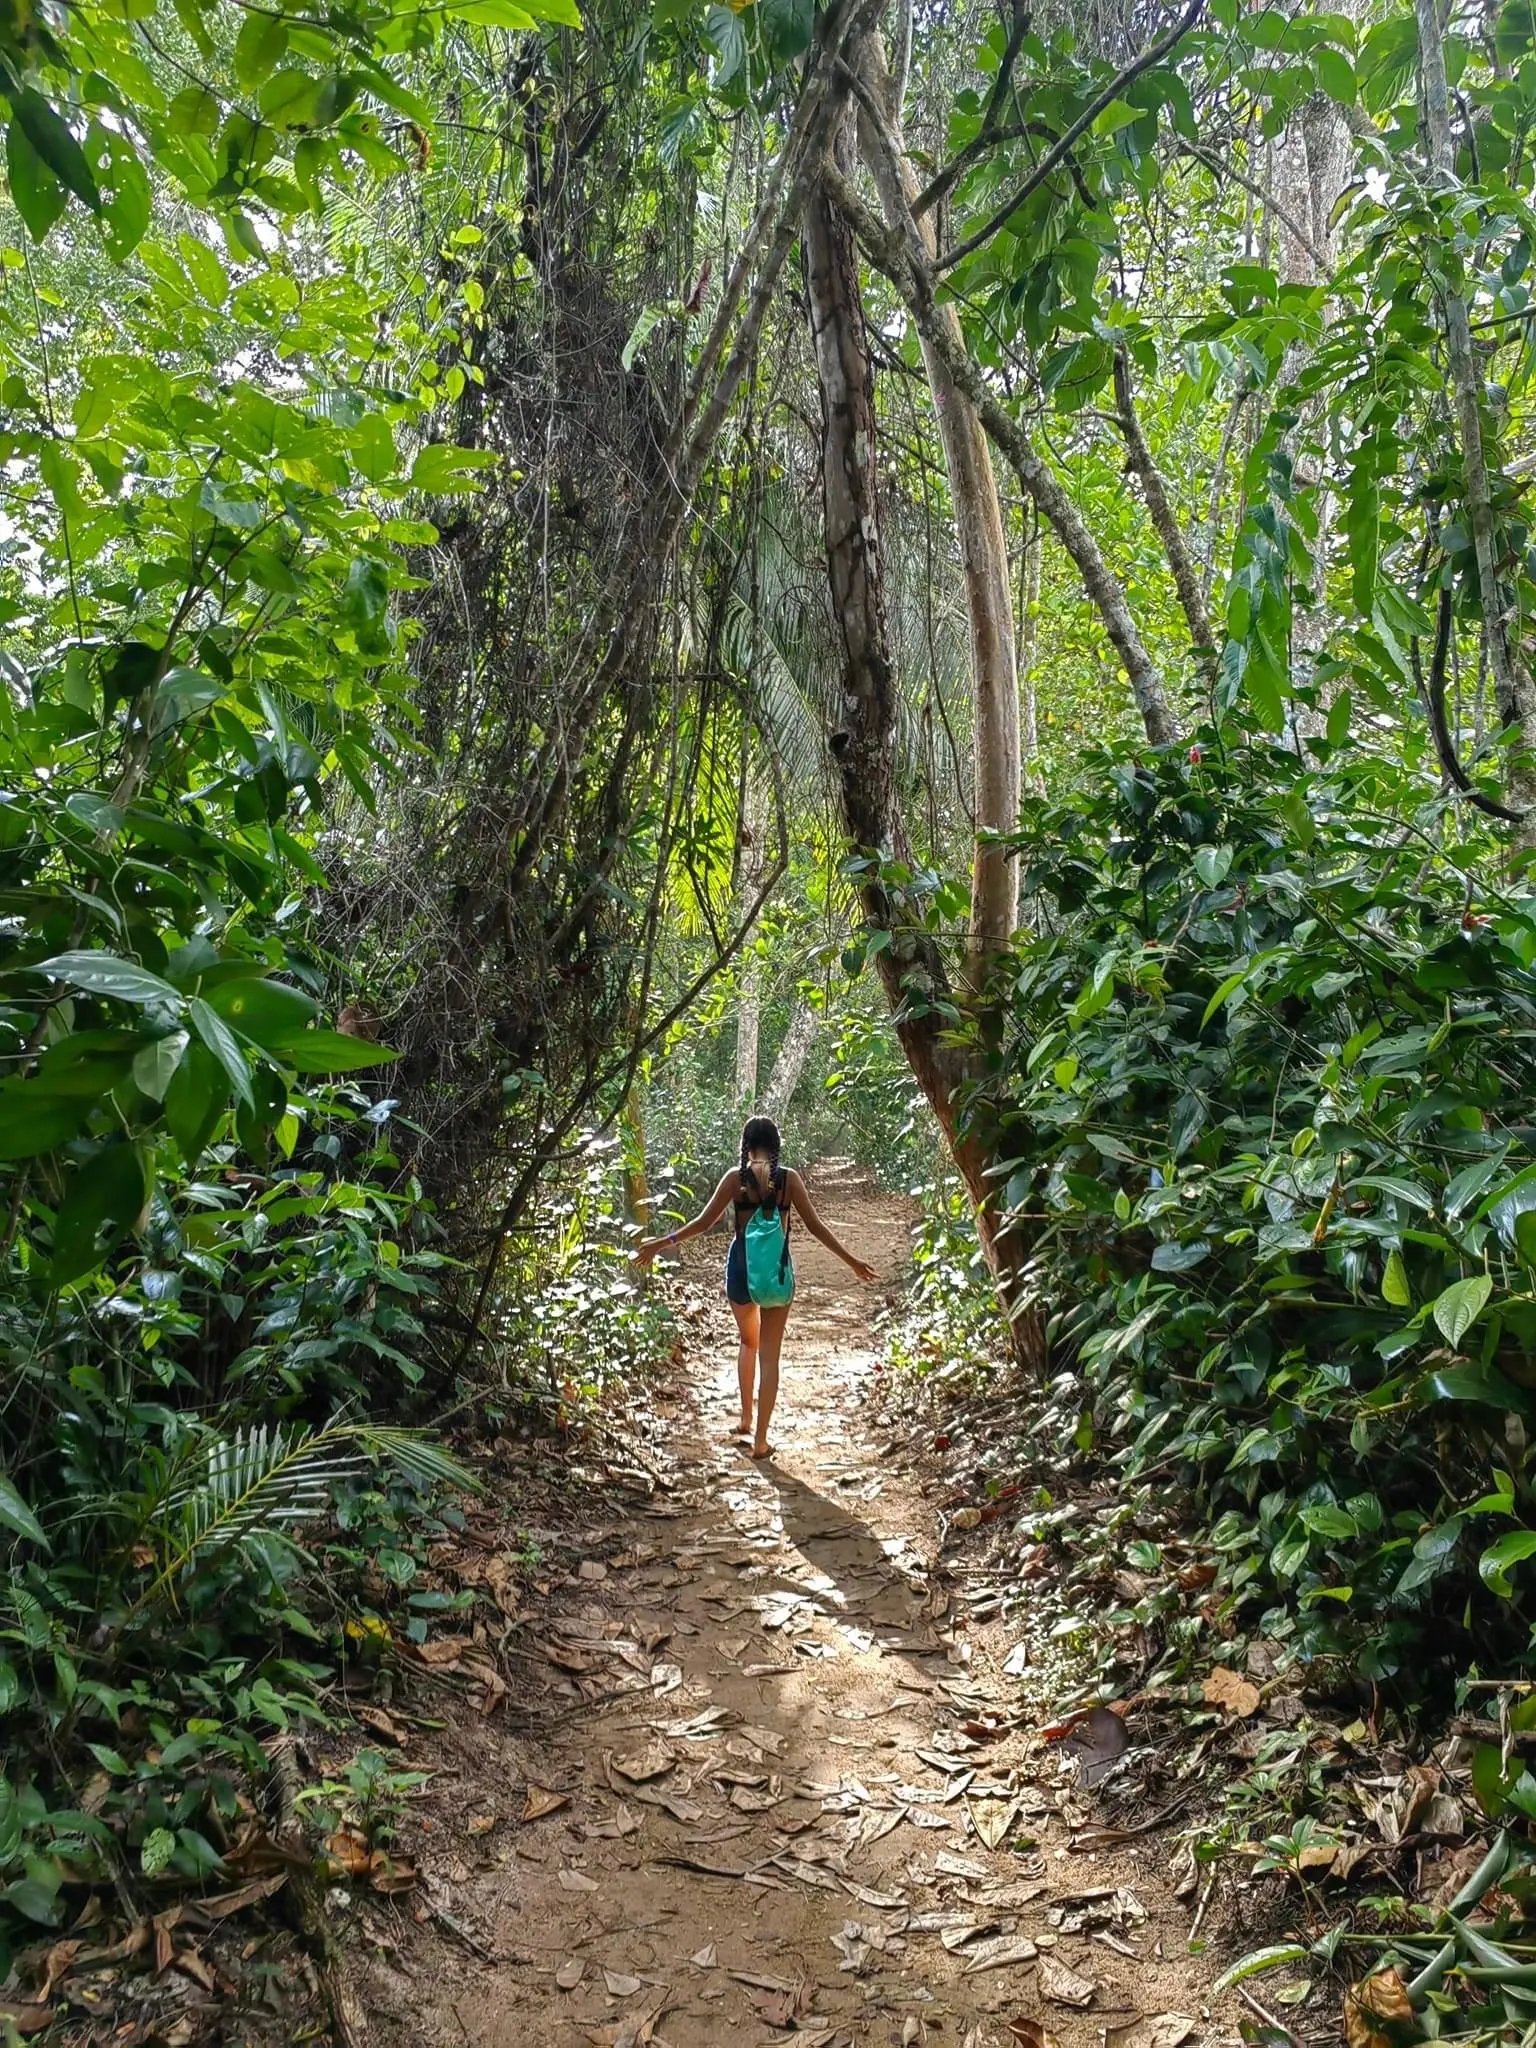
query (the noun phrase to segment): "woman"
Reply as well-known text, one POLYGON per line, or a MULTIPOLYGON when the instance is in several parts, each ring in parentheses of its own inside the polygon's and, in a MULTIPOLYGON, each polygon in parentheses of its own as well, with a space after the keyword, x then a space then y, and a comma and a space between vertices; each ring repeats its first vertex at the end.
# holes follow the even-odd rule
POLYGON ((725 1291, 739 1327, 738 1372, 741 1419, 733 1437, 753 1436, 752 1457, 762 1460, 773 1455, 768 1433, 778 1391, 779 1361, 790 1304, 760 1306, 749 1293, 746 1231, 755 1214, 776 1212, 787 1244, 791 1208, 799 1214, 808 1230, 867 1284, 876 1282, 876 1269, 847 1250, 817 1215, 798 1172, 780 1165, 780 1134, 771 1119, 754 1115, 743 1127, 739 1168, 723 1175, 703 1213, 674 1232, 642 1242, 635 1251, 636 1262, 644 1268, 659 1250, 675 1246, 712 1228, 730 1206, 735 1226, 725 1265, 725 1291), (754 1367, 760 1368, 753 1435, 754 1367))

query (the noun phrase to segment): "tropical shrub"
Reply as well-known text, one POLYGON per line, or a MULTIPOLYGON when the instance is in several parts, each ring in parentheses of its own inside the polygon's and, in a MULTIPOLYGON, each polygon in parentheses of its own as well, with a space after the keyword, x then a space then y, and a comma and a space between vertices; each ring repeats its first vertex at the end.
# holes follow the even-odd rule
POLYGON ((1002 1120, 1003 1201, 1031 1247, 1031 1281, 1125 1479, 1180 1488, 1211 1527, 1219 1568, 1213 1598, 1226 1626, 1261 1627, 1308 1659, 1347 1654, 1367 1676, 1453 1671, 1522 1654, 1534 1614, 1522 1561, 1536 1552, 1526 1440, 1536 1386, 1536 1151, 1528 1107, 1536 1081, 1536 899, 1523 881, 1501 880, 1485 846, 1405 769, 1347 742, 1347 696, 1311 752, 1208 733, 1186 753, 1093 759, 1080 795, 1030 804, 1019 843, 1030 940, 1018 947, 1001 1000, 1007 1027, 985 1109, 1002 1120))

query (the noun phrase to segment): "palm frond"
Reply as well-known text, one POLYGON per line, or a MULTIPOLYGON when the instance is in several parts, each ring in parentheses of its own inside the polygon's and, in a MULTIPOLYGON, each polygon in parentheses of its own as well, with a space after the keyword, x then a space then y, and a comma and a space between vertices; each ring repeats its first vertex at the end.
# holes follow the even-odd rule
POLYGON ((474 1489, 476 1482, 449 1454, 414 1432, 370 1424, 338 1423, 317 1431, 296 1426, 252 1425, 227 1435, 210 1434, 195 1438, 170 1469, 165 1487, 150 1506, 138 1533, 158 1561, 155 1576, 136 1602, 129 1620, 174 1594, 177 1584, 191 1571, 221 1553, 322 1514, 330 1506, 337 1486, 372 1463, 391 1463, 413 1482, 474 1489))

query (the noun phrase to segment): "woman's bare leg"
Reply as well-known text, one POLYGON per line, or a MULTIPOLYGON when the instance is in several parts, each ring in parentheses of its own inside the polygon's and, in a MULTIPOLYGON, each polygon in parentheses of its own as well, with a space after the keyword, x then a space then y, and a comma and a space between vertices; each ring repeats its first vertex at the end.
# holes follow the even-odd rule
POLYGON ((739 1342, 737 1363, 741 1418, 737 1434, 750 1434, 753 1426, 753 1396, 755 1373, 758 1358, 760 1310, 756 1304, 739 1304, 732 1302, 732 1307, 739 1330, 739 1342))
POLYGON ((758 1353, 759 1376, 756 1431, 753 1454, 757 1458, 767 1457, 773 1451, 767 1435, 778 1395, 780 1355, 790 1307, 761 1308, 758 1353))

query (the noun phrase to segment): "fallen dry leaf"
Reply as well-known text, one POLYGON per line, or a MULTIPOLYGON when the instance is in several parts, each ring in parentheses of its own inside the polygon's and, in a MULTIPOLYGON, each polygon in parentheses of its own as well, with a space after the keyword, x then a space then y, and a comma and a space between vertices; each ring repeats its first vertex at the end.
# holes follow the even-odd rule
POLYGON ((571 1958, 560 1964, 555 1973, 556 1984, 563 1990, 569 1991, 578 1987, 585 1976, 586 1964, 582 1958, 571 1958))
POLYGON ((1084 2010, 1092 2004, 1098 1988, 1096 1984, 1053 1957, 1042 1956, 1039 1963, 1039 1984, 1042 1993, 1049 2001, 1084 2010))
POLYGON ((718 1960, 717 1944, 711 1943, 692 1955, 689 1961, 696 1967, 706 1970, 716 1968, 718 1960))
POLYGON ((650 1743, 644 1750, 622 1758, 614 1758, 613 1768, 626 1778, 636 1783, 645 1783, 664 1775, 674 1767, 675 1760, 671 1751, 663 1742, 650 1743))
POLYGON ((561 1869, 558 1875, 559 1884, 565 1890, 575 1893, 595 1893, 599 1888, 595 1881, 583 1873, 569 1869, 561 1869))
POLYGON ((996 1968, 1013 1966, 1036 1960, 1037 1954, 1036 1945, 1025 1936, 1001 1936, 982 1943, 971 1951, 965 1966, 964 1974, 975 1974, 996 1968))
POLYGON ((23 2036, 41 2032, 51 2024, 54 2017, 52 2008, 46 2004, 23 2003, 13 2003, 0 2000, 0 2023, 9 2023, 23 2036))
POLYGON ((525 1823, 537 1821, 566 1807, 570 1803, 568 1795, 548 1790, 530 1782, 527 1789, 524 1806, 520 1818, 525 1823))
POLYGON ((1352 1986, 1346 1995, 1344 2003, 1345 2037, 1348 2048, 1397 2048, 1404 2035, 1418 2032, 1417 2020, 1402 1978, 1395 1969, 1386 1969, 1352 1986))
POLYGON ((496 1828, 497 1816, 489 1814, 471 1816, 467 1824, 466 1832, 472 1837, 477 1838, 489 1835, 496 1828))
POLYGON ((583 1652, 568 1646, 552 1643, 541 1645, 542 1653, 549 1662, 558 1668, 574 1674, 584 1674, 592 1669, 595 1659, 583 1652))
POLYGON ((618 1997, 630 1997, 641 1989, 641 1978, 605 1969, 602 1972, 606 1988, 611 1995, 618 1997))
POLYGON ((357 1830, 344 1828, 338 1830, 328 1837, 325 1844, 325 1853, 336 1872, 346 1875, 359 1875, 367 1871, 371 1852, 366 1836, 357 1830))
POLYGON ((400 1747, 407 1746, 409 1736, 384 1709, 363 1704, 356 1709, 356 1717, 360 1724, 382 1738, 400 1747))
POLYGON ((596 1560, 583 1560, 578 1567, 578 1576, 582 1581, 599 1582, 606 1580, 608 1574, 606 1565, 596 1560))
POLYGON ((1227 1667, 1218 1666, 1209 1673, 1202 1687, 1203 1698, 1210 1704, 1218 1705, 1237 1718, 1248 1719, 1257 1711, 1261 1701, 1260 1689, 1249 1680, 1227 1667))
POLYGON ((408 1858, 391 1856, 382 1850, 377 1850, 370 1856, 368 1867, 368 1880, 372 1890, 385 1895, 396 1894, 414 1887, 419 1880, 419 1871, 408 1858))
POLYGON ((1040 2021, 1026 2016, 1018 2016, 1007 2022, 1010 2040, 1022 2048, 1056 2048, 1055 2037, 1048 2032, 1040 2021))
POLYGON ((1129 1738, 1122 1715, 1109 1706, 1094 1706, 1065 1740, 1064 1748, 1078 1758, 1082 1784, 1092 1786, 1105 1776, 1113 1763, 1129 1747, 1129 1738))
POLYGON ((1126 2024, 1107 2027, 1104 2036, 1105 2048, 1181 2048, 1197 2030, 1197 2021, 1190 2016, 1174 2012, 1166 2012, 1158 2015, 1144 2016, 1126 2024))
POLYGON ((233 1892, 197 1901, 200 1914, 219 1920, 241 1911, 273 1894, 287 1882, 287 1872, 278 1873, 255 1880, 233 1892))
POLYGON ((418 1661, 430 1667, 439 1668, 449 1668, 457 1664, 463 1655, 474 1646, 469 1638, 433 1638, 422 1643, 411 1646, 418 1661))

